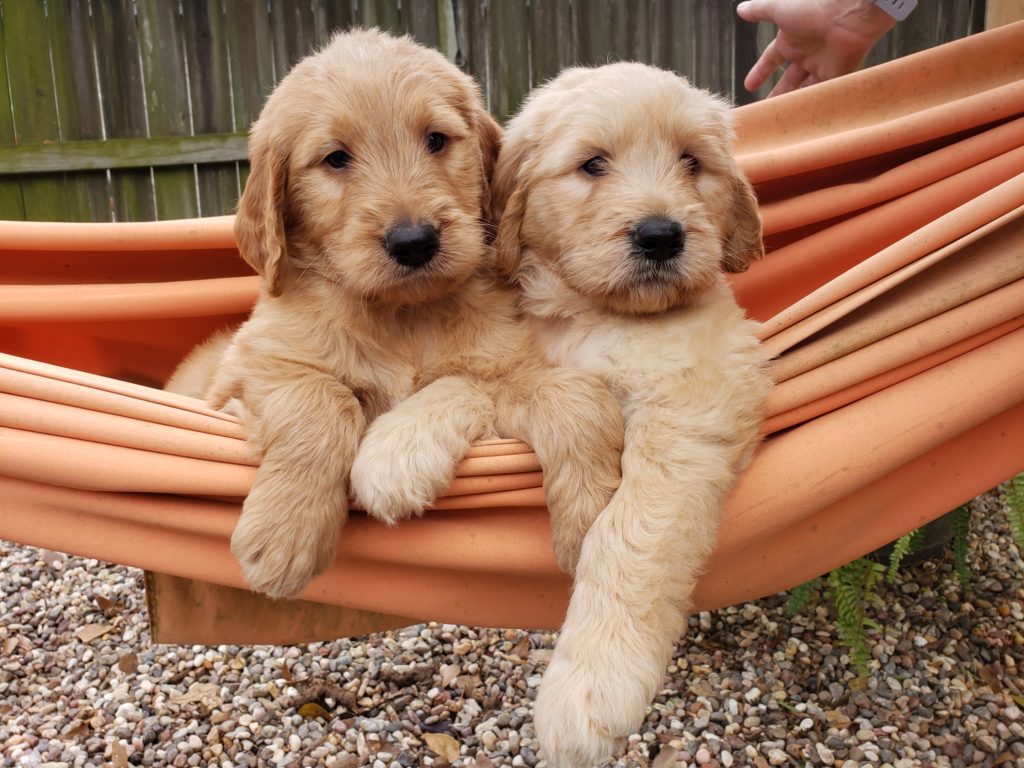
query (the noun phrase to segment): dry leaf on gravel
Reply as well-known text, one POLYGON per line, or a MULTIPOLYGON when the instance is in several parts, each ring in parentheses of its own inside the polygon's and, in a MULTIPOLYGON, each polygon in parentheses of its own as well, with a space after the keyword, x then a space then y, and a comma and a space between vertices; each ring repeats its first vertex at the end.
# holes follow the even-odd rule
POLYGON ((222 703, 219 694, 219 685, 212 683, 203 683, 197 682, 190 685, 187 691, 183 693, 175 691, 170 693, 168 700, 171 704, 178 704, 201 703, 207 706, 213 707, 222 703))
POLYGON ((979 670, 979 674, 983 682, 990 687, 995 694, 1000 694, 1003 690, 1003 686, 1000 677, 999 671, 992 665, 982 665, 979 670))
POLYGON ((327 710, 317 702, 307 702, 298 708, 297 713, 305 719, 321 718, 320 719, 328 720, 332 717, 327 710))
POLYGON ((62 553, 49 550, 43 550, 41 557, 47 566, 52 567, 59 564, 63 564, 66 558, 66 556, 62 553))
POLYGON ((651 768, 672 768, 676 763, 679 752, 677 748, 667 745, 662 747, 651 764, 651 768))
POLYGON ((127 768, 129 764, 127 750, 123 743, 119 741, 115 741, 111 743, 111 760, 114 768, 127 768))
POLYGON ((522 660, 526 660, 528 658, 531 647, 530 637, 526 636, 511 650, 511 655, 517 657, 522 660))
POLYGON ((109 599, 101 595, 94 595, 96 605, 103 613, 109 617, 113 617, 122 613, 124 609, 123 604, 109 599))
POLYGON ((434 733, 425 733, 421 736, 429 748, 440 756, 451 762, 459 758, 460 748, 459 742, 454 738, 446 734, 434 733))
POLYGON ((118 667, 123 673, 130 674, 136 672, 138 667, 138 658, 136 654, 130 652, 122 655, 118 661, 118 667))
POLYGON ((441 682, 440 687, 445 688, 449 686, 451 682, 457 678, 461 673, 461 666, 458 664, 442 664, 439 669, 439 673, 441 682))
POLYGON ((80 641, 87 643, 92 641, 111 631, 112 627, 106 624, 91 623, 80 627, 74 631, 80 641))

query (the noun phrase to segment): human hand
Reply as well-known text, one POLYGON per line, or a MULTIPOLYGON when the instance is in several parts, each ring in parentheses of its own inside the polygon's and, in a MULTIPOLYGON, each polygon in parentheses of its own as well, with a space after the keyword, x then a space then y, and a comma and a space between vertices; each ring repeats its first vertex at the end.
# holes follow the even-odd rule
POLYGON ((737 14, 747 22, 772 22, 779 28, 778 33, 746 76, 743 87, 754 92, 778 69, 788 63, 784 73, 768 96, 774 96, 851 72, 859 67, 875 43, 894 26, 895 20, 869 0, 748 0, 737 5, 737 14))

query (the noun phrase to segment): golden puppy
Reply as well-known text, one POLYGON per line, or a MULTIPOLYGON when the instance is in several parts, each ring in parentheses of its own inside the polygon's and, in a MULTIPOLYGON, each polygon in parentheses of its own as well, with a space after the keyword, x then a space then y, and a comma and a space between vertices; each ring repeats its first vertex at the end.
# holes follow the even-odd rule
MULTIPOLYGON (((251 586, 272 596, 295 595, 332 561, 351 492, 365 511, 390 523, 423 510, 453 479, 455 466, 473 440, 498 433, 528 440, 543 464, 556 553, 563 568, 573 568, 584 532, 618 485, 622 422, 616 402, 595 376, 552 368, 536 351, 516 313, 514 294, 495 279, 482 216, 501 131, 484 109, 474 82, 436 52, 373 30, 338 34, 326 48, 296 65, 270 97, 250 136, 251 170, 236 218, 235 233, 243 257, 264 277, 264 288, 252 315, 222 352, 208 397, 216 406, 238 399, 249 439, 263 458, 230 544, 251 586)), ((195 380, 184 371, 175 382, 195 380)))
POLYGON ((570 69, 532 94, 508 127, 495 175, 494 206, 501 214, 497 243, 499 262, 521 288, 521 303, 552 362, 599 374, 622 403, 626 428, 621 487, 585 537, 567 617, 538 695, 535 721, 541 743, 554 766, 590 765, 606 757, 642 723, 647 706, 662 684, 700 568, 712 549, 725 496, 757 444, 762 402, 769 388, 752 323, 745 319, 724 279, 723 270, 738 271, 762 254, 760 221, 753 194, 730 153, 731 126, 728 106, 671 73, 639 64, 623 63, 592 69, 570 69))

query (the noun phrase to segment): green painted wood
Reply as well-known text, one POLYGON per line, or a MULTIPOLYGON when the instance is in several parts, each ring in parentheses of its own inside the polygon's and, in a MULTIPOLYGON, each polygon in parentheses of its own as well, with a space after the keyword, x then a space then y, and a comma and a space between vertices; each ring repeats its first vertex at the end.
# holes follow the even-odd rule
MULTIPOLYGON (((25 210, 20 179, 14 176, 0 175, 0 219, 25 220, 25 210)), ((13 144, 15 140, 14 121, 12 105, 9 95, 9 79, 6 56, 0 56, 0 144, 13 144)), ((0 14, 0 46, 4 46, 5 30, 2 11, 0 14)))
POLYGON ((455 0, 437 0, 438 48, 451 62, 455 62, 458 51, 457 28, 455 14, 455 0))
POLYGON ((626 59, 653 63, 652 7, 654 2, 642 2, 638 3, 629 3, 619 11, 624 21, 624 28, 626 36, 626 46, 622 58, 626 59))
POLYGON ((399 0, 358 0, 358 21, 361 26, 370 27, 378 27, 383 30, 399 35, 405 34, 408 30, 405 19, 403 19, 399 0))
POLYGON ((274 48, 273 51, 278 82, 292 66, 315 49, 315 25, 310 3, 291 0, 271 0, 270 5, 274 48))
MULTIPOLYGON (((42 3, 22 2, 6 2, 3 7, 4 27, 4 48, 8 63, 18 62, 17 72, 9 82, 16 142, 61 141, 60 126, 51 71, 45 7, 42 3)), ((70 211, 67 189, 60 177, 22 179, 21 184, 26 220, 68 220, 70 211)))
POLYGON ((101 169, 157 167, 215 163, 222 164, 246 159, 247 134, 228 133, 159 138, 124 139, 28 144, 0 147, 0 173, 52 173, 66 171, 85 171, 101 169))
POLYGON ((313 5, 315 45, 313 46, 318 48, 326 44, 335 33, 350 28, 354 23, 354 2, 321 2, 313 5))
MULTIPOLYGON (((190 4, 191 12, 183 15, 185 54, 189 77, 189 90, 193 116, 192 128, 197 135, 234 133, 238 130, 234 122, 233 97, 229 67, 224 42, 227 32, 220 2, 197 2, 190 4)), ((240 196, 238 169, 233 163, 223 163, 212 166, 196 167, 200 215, 206 216, 227 214, 234 211, 240 196)), ((236 154, 231 159, 244 159, 244 139, 235 138, 231 140, 233 151, 242 150, 241 158, 236 154)))
POLYGON ((440 50, 438 9, 436 0, 421 0, 421 2, 403 4, 401 9, 408 32, 418 43, 440 50))
MULTIPOLYGON (((189 95, 181 20, 176 3, 168 3, 161 0, 138 0, 136 6, 136 20, 150 136, 186 136, 191 133, 190 122, 189 95)), ((152 171, 157 215, 158 219, 175 219, 195 217, 199 215, 196 174, 194 168, 157 168, 152 171)))
MULTIPOLYGON (((48 3, 47 26, 54 81, 54 91, 58 108, 63 142, 102 139, 103 135, 98 89, 93 66, 77 67, 77 64, 92 65, 91 56, 85 55, 91 48, 88 32, 88 7, 82 3, 48 3)), ((105 171, 65 175, 63 179, 69 202, 68 219, 76 221, 109 221, 112 217, 108 180, 105 171)))
MULTIPOLYGON (((143 138, 148 136, 145 92, 133 0, 106 0, 90 4, 89 33, 91 43, 90 60, 95 63, 100 91, 100 104, 108 139, 143 138)), ((156 219, 156 200, 152 172, 146 170, 115 170, 110 172, 113 219, 120 221, 146 221, 156 219)))
POLYGON ((731 3, 698 3, 694 5, 693 31, 694 53, 694 67, 691 78, 697 86, 732 97, 734 83, 732 71, 734 59, 734 31, 738 23, 744 23, 737 20, 731 3))
POLYGON ((454 17, 456 50, 453 61, 458 66, 476 78, 481 87, 487 107, 493 112, 493 105, 488 78, 488 51, 487 37, 480 31, 485 29, 485 15, 482 3, 455 0, 452 4, 452 12, 454 17))
POLYGON ((535 86, 544 83, 557 75, 561 69, 571 65, 576 60, 573 45, 573 21, 571 5, 560 0, 532 0, 530 7, 530 27, 531 85, 535 86))
MULTIPOLYGON (((79 0, 0 0, 0 215, 21 218, 151 219, 217 213, 232 209, 246 178, 243 136, 272 89, 293 63, 351 24, 380 27, 433 45, 481 82, 490 108, 500 118, 515 110, 530 87, 551 78, 564 66, 628 59, 646 61, 675 70, 699 84, 743 102, 754 97, 742 92, 742 78, 775 33, 769 25, 749 25, 735 18, 735 1, 714 3, 691 0, 277 0, 79 0), (226 137, 230 147, 225 153, 210 145, 226 137), (151 137, 145 147, 127 140, 151 137), (6 67, 18 62, 14 80, 6 67)), ((984 22, 984 0, 928 0, 879 44, 870 62, 907 54, 979 30, 984 22)))
POLYGON ((490 55, 488 71, 488 89, 490 93, 490 106, 497 120, 503 121, 515 111, 530 90, 529 67, 529 31, 527 11, 527 0, 505 0, 490 6, 487 21, 490 44, 490 55))
POLYGON ((253 3, 248 0, 224 0, 224 28, 234 32, 227 35, 226 44, 232 90, 232 105, 234 112, 234 122, 237 131, 247 131, 258 116, 267 97, 278 80, 272 55, 268 55, 272 50, 272 42, 270 14, 265 3, 253 3))

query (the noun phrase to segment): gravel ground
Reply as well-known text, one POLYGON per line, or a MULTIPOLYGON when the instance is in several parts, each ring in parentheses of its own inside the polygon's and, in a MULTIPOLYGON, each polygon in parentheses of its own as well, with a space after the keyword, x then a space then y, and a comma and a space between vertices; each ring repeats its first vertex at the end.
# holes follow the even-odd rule
MULTIPOLYGON (((360 639, 287 647, 178 647, 149 645, 140 571, 0 542, 0 581, 3 597, 0 637, 0 749, 3 766, 404 766, 542 766, 531 718, 531 703, 556 636, 551 633, 426 624, 360 639)), ((868 765, 911 766, 1024 765, 1024 564, 1010 538, 997 493, 973 502, 972 586, 961 591, 948 559, 909 567, 871 613, 882 626, 874 635, 872 678, 861 691, 836 640, 833 620, 819 596, 797 618, 786 617, 783 596, 695 616, 646 722, 615 766, 868 765)))

